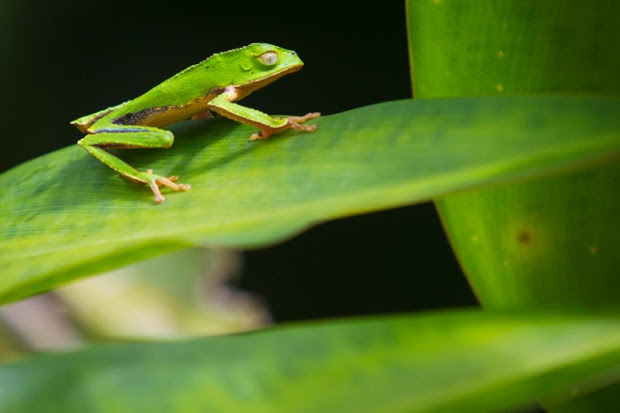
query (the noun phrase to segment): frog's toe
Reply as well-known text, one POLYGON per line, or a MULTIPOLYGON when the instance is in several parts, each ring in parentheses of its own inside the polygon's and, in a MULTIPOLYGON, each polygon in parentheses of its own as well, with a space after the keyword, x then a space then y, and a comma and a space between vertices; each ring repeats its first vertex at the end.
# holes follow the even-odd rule
POLYGON ((298 130, 308 132, 313 132, 317 129, 317 125, 308 125, 300 124, 296 122, 292 121, 289 120, 289 125, 296 130, 298 130))
POLYGON ((322 115, 318 112, 310 112, 303 116, 299 116, 287 117, 288 122, 293 122, 298 124, 303 123, 309 120, 318 118, 322 115))
POLYGON ((317 125, 304 125, 303 123, 309 120, 314 119, 320 117, 320 112, 312 112, 303 116, 297 117, 287 117, 287 125, 295 129, 308 132, 312 132, 317 129, 317 125))
POLYGON ((166 198, 161 194, 160 187, 163 186, 170 188, 175 191, 186 191, 191 189, 191 186, 188 184, 179 184, 174 182, 179 180, 179 176, 174 176, 166 177, 154 174, 152 169, 147 169, 146 174, 146 178, 145 180, 151 189, 155 197, 155 202, 158 204, 162 203, 166 198))

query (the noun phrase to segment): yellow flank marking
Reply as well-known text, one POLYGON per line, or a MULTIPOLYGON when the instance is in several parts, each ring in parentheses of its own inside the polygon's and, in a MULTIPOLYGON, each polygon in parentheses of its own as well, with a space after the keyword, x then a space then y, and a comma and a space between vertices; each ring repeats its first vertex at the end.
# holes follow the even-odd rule
POLYGON ((502 92, 503 90, 503 86, 500 82, 500 84, 497 84, 496 88, 498 92, 502 92))
POLYGON ((594 255, 598 253, 598 249, 597 245, 591 245, 590 247, 590 251, 591 255, 594 255))
POLYGON ((210 94, 197 98, 188 103, 169 108, 154 113, 147 117, 141 124, 156 127, 161 127, 189 119, 194 115, 208 110, 208 103, 216 96, 215 92, 210 94))
POLYGON ((471 242, 477 243, 479 239, 478 238, 477 234, 474 234, 471 239, 473 241, 471 242))
POLYGON ((498 50, 497 56, 500 58, 504 57, 504 52, 500 50, 499 52, 498 50))

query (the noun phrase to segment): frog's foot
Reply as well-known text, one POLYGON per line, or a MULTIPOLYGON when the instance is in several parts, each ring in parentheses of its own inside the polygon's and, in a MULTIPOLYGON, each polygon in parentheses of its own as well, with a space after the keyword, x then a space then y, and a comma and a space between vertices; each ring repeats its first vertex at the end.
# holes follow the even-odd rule
POLYGON ((177 176, 166 177, 154 174, 152 169, 147 169, 146 172, 141 173, 138 179, 132 179, 138 182, 147 183, 155 196, 155 202, 158 204, 162 203, 165 199, 161 193, 159 188, 162 186, 168 187, 175 191, 186 191, 192 188, 187 184, 179 184, 175 183, 180 178, 177 176))
MULTIPOLYGON (((320 117, 320 112, 312 112, 303 116, 293 117, 286 117, 287 123, 283 126, 278 128, 268 129, 264 129, 257 133, 254 133, 250 138, 250 142, 258 139, 266 139, 272 134, 287 129, 291 128, 307 132, 312 132, 317 129, 317 125, 303 125, 303 123, 311 119, 314 119, 320 117)), ((279 120, 278 117, 274 119, 279 120)))
MULTIPOLYGON (((303 123, 311 119, 314 119, 319 117, 322 115, 318 112, 312 112, 303 116, 293 117, 287 117, 286 119, 292 124, 294 123, 296 126, 301 127, 299 124, 303 123)), ((311 125, 315 128, 312 130, 316 129, 316 125, 311 125)), ((306 128, 310 126, 305 126, 302 128, 306 128)), ((296 129, 298 128, 294 126, 296 129)))
POLYGON ((312 112, 300 117, 290 117, 286 118, 288 122, 287 125, 297 130, 300 130, 308 132, 312 132, 317 129, 317 125, 304 125, 302 124, 308 120, 313 119, 320 117, 320 112, 312 112))

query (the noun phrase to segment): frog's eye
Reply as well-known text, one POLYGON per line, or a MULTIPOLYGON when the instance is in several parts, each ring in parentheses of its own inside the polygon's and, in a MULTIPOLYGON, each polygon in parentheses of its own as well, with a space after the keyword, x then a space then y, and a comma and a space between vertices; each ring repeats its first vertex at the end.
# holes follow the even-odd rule
POLYGON ((278 53, 274 51, 267 51, 258 57, 261 62, 262 63, 266 65, 271 65, 276 64, 279 58, 278 53))

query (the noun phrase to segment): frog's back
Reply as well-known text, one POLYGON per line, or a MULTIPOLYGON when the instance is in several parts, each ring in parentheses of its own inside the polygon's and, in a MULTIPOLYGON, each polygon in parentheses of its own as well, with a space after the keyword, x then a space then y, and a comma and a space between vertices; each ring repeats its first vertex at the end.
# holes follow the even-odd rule
MULTIPOLYGON (((215 54, 197 64, 193 65, 171 77, 135 99, 119 106, 112 111, 97 119, 89 130, 93 131, 116 125, 143 125, 160 127, 188 119, 197 114, 207 111, 209 102, 224 91, 227 86, 256 83, 261 86, 270 82, 255 82, 262 77, 272 77, 273 80, 277 79, 269 64, 259 63, 257 57, 266 52, 278 49, 278 47, 264 43, 254 43, 244 47, 215 54), (259 70, 254 65, 262 65, 259 70)), ((298 69, 302 64, 294 52, 279 49, 281 54, 287 53, 294 57, 292 64, 298 69)))
POLYGON ((216 70, 212 70, 211 60, 214 56, 203 61, 189 67, 157 85, 145 93, 132 100, 113 108, 115 110, 106 112, 94 122, 93 129, 102 128, 109 124, 122 125, 144 125, 160 127, 191 118, 195 114, 207 111, 207 103, 223 91, 222 81, 217 82, 216 70))

